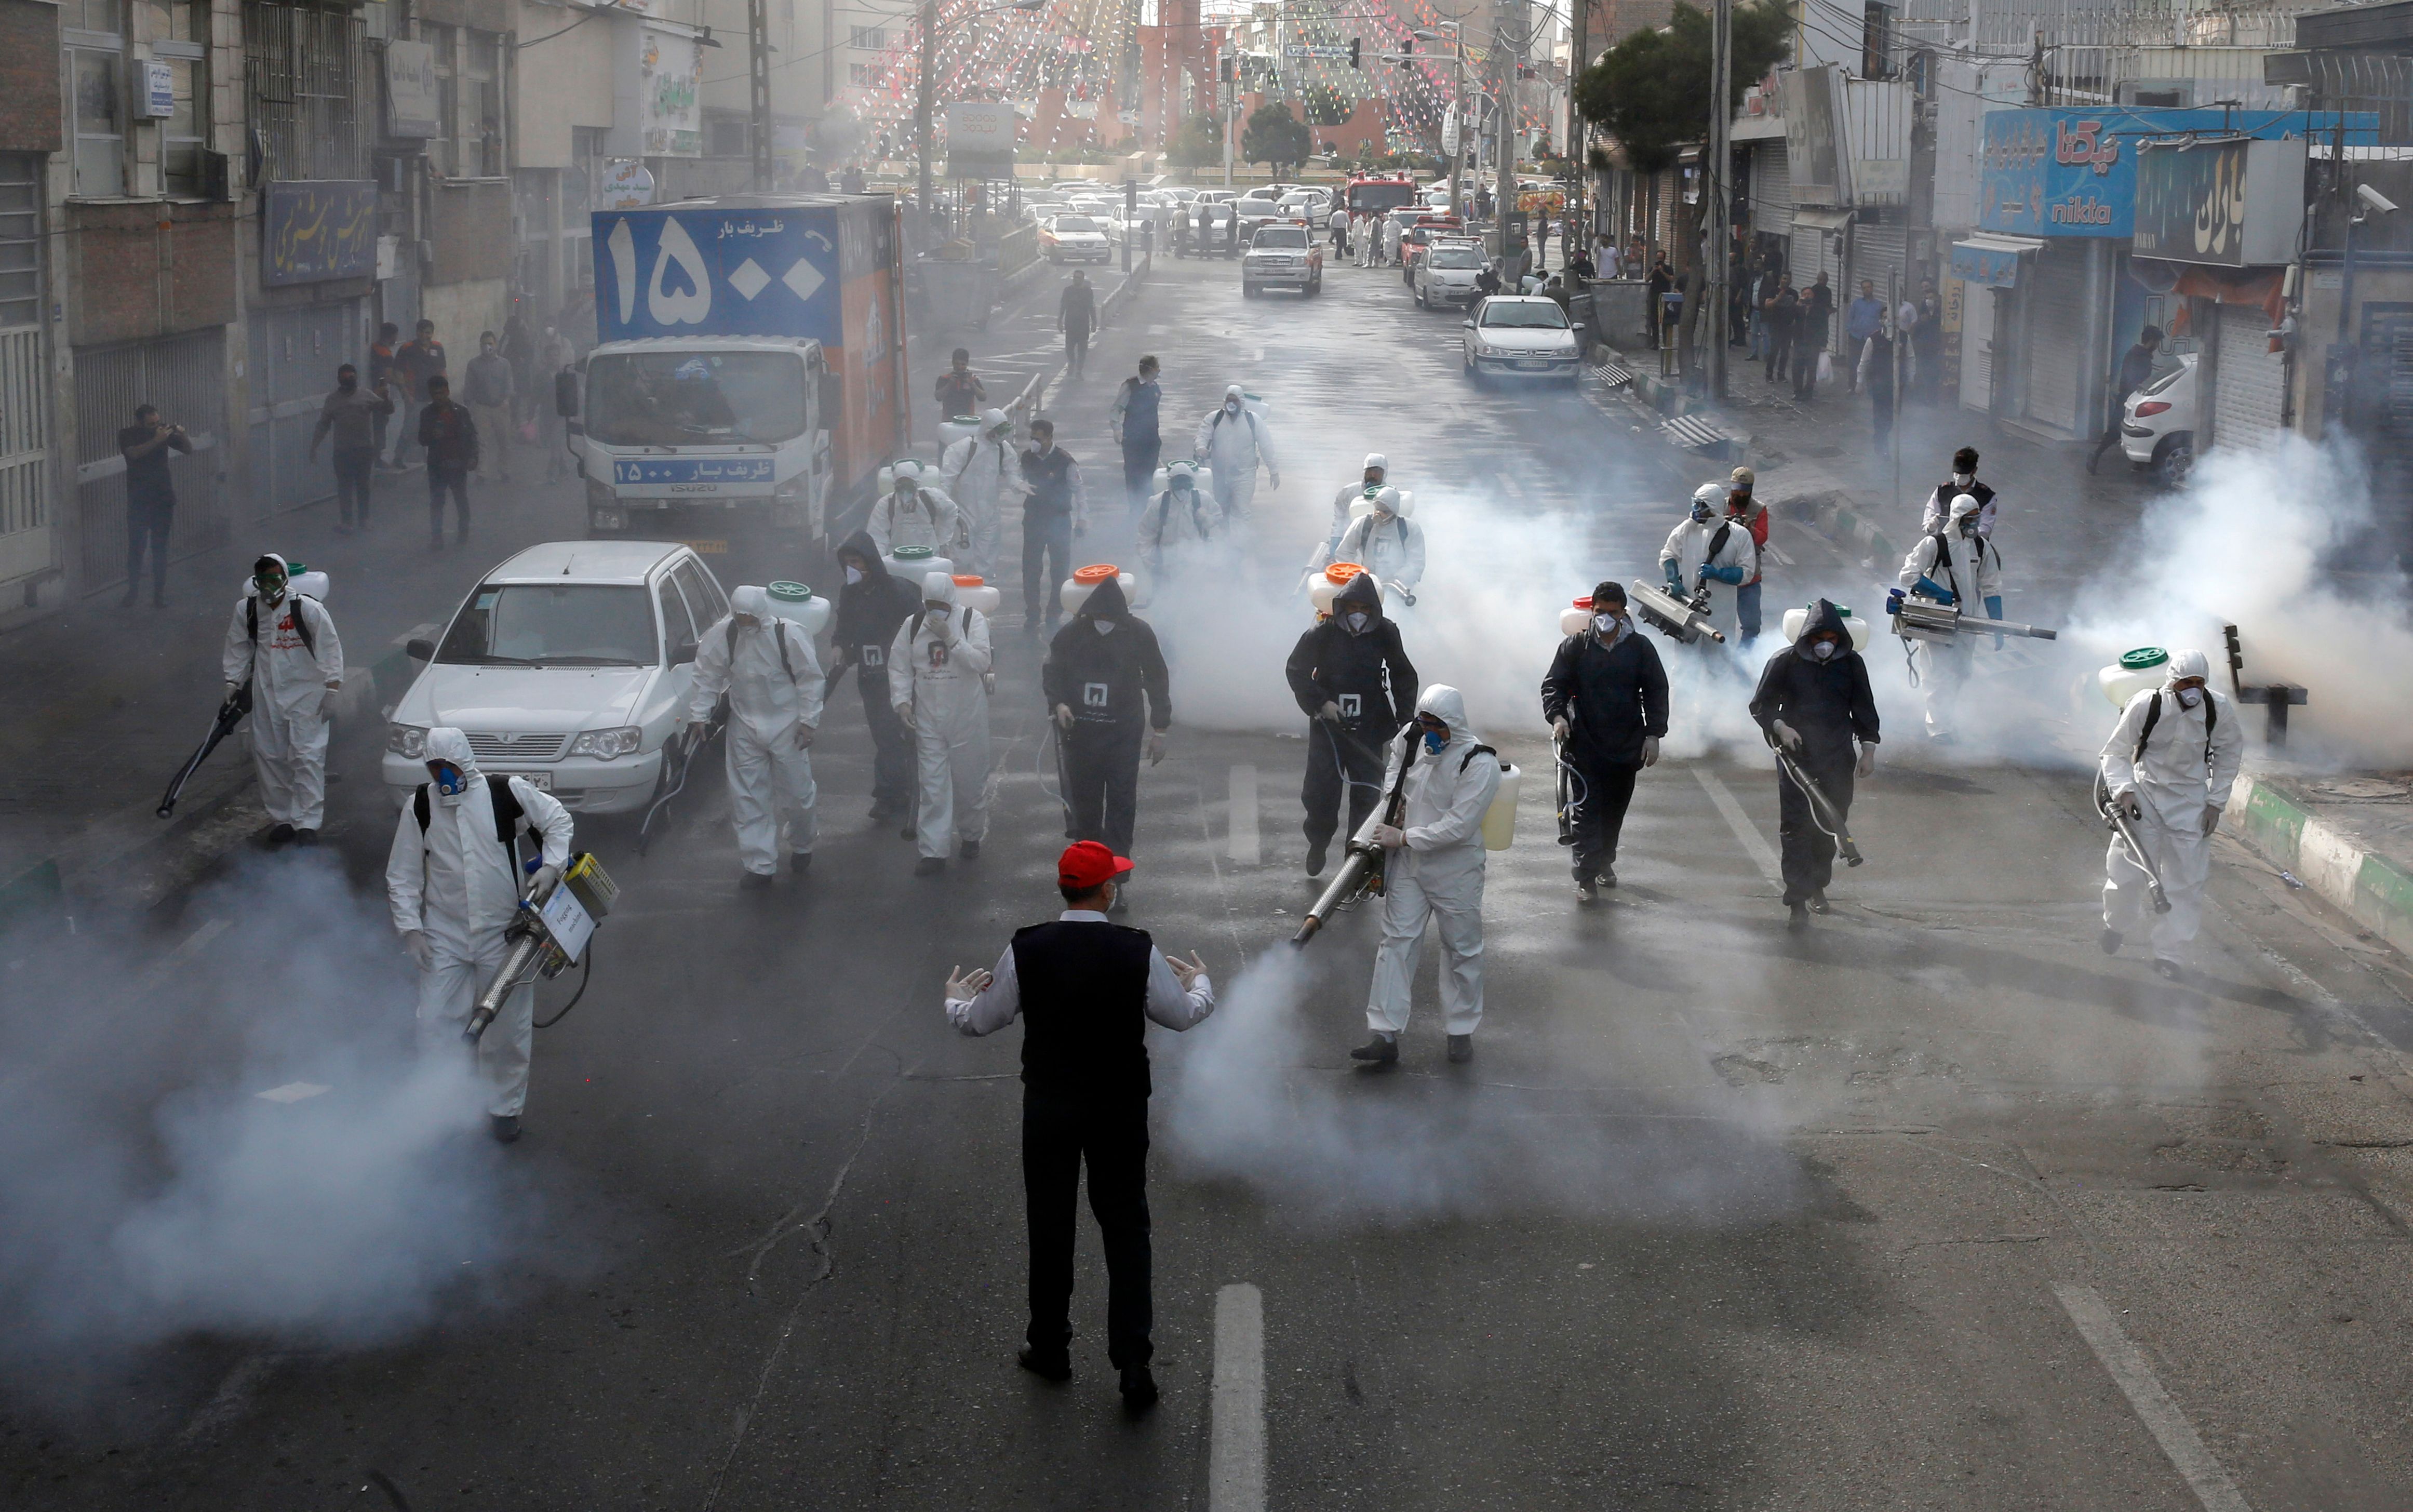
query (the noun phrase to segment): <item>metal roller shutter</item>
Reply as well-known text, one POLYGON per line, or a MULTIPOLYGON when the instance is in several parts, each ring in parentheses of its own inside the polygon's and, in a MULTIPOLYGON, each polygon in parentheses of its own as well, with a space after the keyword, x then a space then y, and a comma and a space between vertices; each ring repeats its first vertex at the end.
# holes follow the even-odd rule
POLYGON ((250 485, 253 501, 270 514, 300 508, 333 495, 333 467, 323 460, 313 464, 308 453, 317 416, 336 367, 344 363, 365 366, 364 301, 348 300, 328 304, 254 312, 250 323, 251 395, 256 404, 250 412, 250 485))
POLYGON ((2213 397, 2211 444, 2237 448, 2267 444, 2280 430, 2285 387, 2284 357, 2268 350, 2269 316, 2258 306, 2218 305, 2216 390, 2213 397))
POLYGON ((1758 233, 1783 235, 1791 232, 1794 202, 1789 175, 1789 161, 1785 144, 1780 141, 1764 141, 1754 149, 1751 157, 1751 203, 1752 230, 1758 233))
POLYGON ((1870 280, 1879 299, 1890 297, 1895 304, 1905 299, 1917 299, 1917 290, 1906 282, 1907 227, 1897 220, 1890 224, 1861 222, 1853 227, 1852 265, 1843 286, 1848 292, 1838 296, 1840 305, 1858 296, 1859 281, 1870 280))
POLYGON ((2074 336, 2087 329, 2085 248, 2064 242, 2050 243, 2035 259, 2033 287, 2027 291, 2024 338, 2029 364, 2026 413, 2029 420, 2083 437, 2095 434, 2094 417, 2080 418, 2080 404, 2086 388, 2084 343, 2074 336))
POLYGON ((218 483, 226 437, 224 328, 212 329, 144 344, 77 350, 74 355, 78 445, 78 499, 84 590, 90 593, 123 582, 126 545, 125 464, 115 439, 141 403, 157 407, 165 419, 185 424, 195 451, 171 456, 169 465, 177 500, 170 554, 176 559, 223 545, 231 538, 227 503, 218 483))

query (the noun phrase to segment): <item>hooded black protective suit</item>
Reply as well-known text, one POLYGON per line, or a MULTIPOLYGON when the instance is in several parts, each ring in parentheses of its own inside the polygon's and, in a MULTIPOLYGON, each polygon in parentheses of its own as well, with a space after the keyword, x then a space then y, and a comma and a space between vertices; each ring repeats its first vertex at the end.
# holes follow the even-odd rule
POLYGON ((1665 737, 1669 705, 1667 678, 1654 647, 1637 632, 1629 617, 1610 642, 1590 628, 1562 641, 1541 688, 1545 720, 1568 719, 1572 733, 1559 755, 1574 771, 1573 871, 1576 878, 1614 878, 1613 867, 1647 738, 1665 737))
POLYGON ((1286 662, 1286 678, 1300 707, 1310 719, 1302 800, 1305 809, 1304 831, 1313 852, 1325 849, 1337 830, 1342 788, 1349 791, 1350 834, 1354 834, 1379 799, 1386 742, 1412 718, 1418 684, 1416 671, 1407 657, 1397 624, 1383 615, 1379 588, 1371 574, 1360 573, 1336 596, 1331 615, 1302 634, 1286 662), (1320 717, 1327 702, 1340 706, 1337 722, 1320 717), (1369 616, 1361 630, 1349 628, 1352 612, 1369 616))
POLYGON ((892 707, 885 659, 900 625, 922 609, 919 587, 889 573, 869 533, 860 530, 841 544, 840 555, 852 556, 863 571, 861 581, 846 584, 839 591, 832 642, 839 676, 849 668, 856 669, 866 721, 875 746, 874 801, 881 816, 910 811, 916 787, 912 739, 892 707))
MULTIPOLYGON (((1847 817, 1854 793, 1855 740, 1873 746, 1879 739, 1879 721, 1864 660, 1854 648, 1846 624, 1835 605, 1823 599, 1813 605, 1799 638, 1768 660, 1750 705, 1751 716, 1775 740, 1774 723, 1781 720, 1801 735, 1796 761, 1839 811, 1847 817), (1822 633, 1841 639, 1833 657, 1821 662, 1812 652, 1822 633)), ((1809 900, 1830 882, 1836 844, 1816 823, 1806 794, 1780 771, 1780 828, 1784 900, 1788 906, 1809 900)))
POLYGON ((1072 728, 1058 731, 1070 816, 1069 838, 1100 840, 1119 856, 1130 856, 1134 826, 1137 771, 1146 730, 1163 731, 1171 722, 1167 669, 1152 628, 1131 614, 1119 583, 1111 577, 1093 591, 1077 615, 1056 632, 1042 672, 1042 685, 1051 719, 1059 706, 1073 711, 1072 728))

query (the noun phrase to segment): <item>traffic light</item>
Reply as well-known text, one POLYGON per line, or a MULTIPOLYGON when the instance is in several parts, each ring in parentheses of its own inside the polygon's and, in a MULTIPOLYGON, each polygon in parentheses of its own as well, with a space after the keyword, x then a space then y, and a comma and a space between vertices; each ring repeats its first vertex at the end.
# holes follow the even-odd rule
POLYGON ((1349 67, 1353 69, 1361 69, 1361 38, 1354 37, 1350 40, 1348 57, 1349 67))
POLYGON ((1221 82, 1227 84, 1236 82, 1236 58, 1229 54, 1221 56, 1221 82))

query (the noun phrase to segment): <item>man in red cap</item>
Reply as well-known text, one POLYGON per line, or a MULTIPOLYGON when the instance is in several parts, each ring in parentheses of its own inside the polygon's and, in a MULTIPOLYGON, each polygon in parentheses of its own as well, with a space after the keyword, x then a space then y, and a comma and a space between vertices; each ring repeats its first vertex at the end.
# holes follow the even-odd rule
POLYGON ((1107 1350, 1128 1411, 1144 1412, 1159 1399, 1152 1374, 1149 1219, 1145 1193, 1149 1067, 1145 1044, 1147 1022, 1183 1031, 1209 1015, 1214 990, 1201 959, 1163 956, 1145 932, 1108 920, 1118 881, 1132 865, 1098 841, 1080 841, 1062 852, 1058 886, 1067 907, 1057 921, 1020 928, 992 971, 952 970, 944 1005, 950 1023, 969 1037, 989 1034, 1020 1016, 1024 1019, 1022 1153, 1030 1257, 1027 1345, 1017 1356, 1021 1367, 1055 1383, 1071 1378, 1069 1313, 1081 1166, 1088 1163, 1090 1205, 1100 1225, 1109 1282, 1107 1350))

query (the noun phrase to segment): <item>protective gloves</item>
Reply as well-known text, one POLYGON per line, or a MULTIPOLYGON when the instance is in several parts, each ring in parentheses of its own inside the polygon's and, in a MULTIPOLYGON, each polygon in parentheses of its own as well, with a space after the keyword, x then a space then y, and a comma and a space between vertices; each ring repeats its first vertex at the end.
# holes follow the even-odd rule
POLYGON ((809 749, 814 744, 817 737, 817 727, 800 724, 797 729, 796 745, 799 749, 809 749))
POLYGON ((1165 744, 1163 733, 1160 731, 1150 731, 1147 740, 1147 752, 1148 763, 1151 766, 1161 763, 1165 754, 1165 744))
POLYGON ((1876 746, 1873 743, 1863 743, 1859 748, 1858 757, 1855 768, 1856 778, 1866 778, 1873 775, 1876 764, 1876 746))
POLYGON ((562 880, 562 867, 545 863, 532 875, 530 900, 540 907, 547 900, 562 880))
POLYGON ((1680 595, 1682 593, 1681 575, 1680 567, 1674 562, 1663 563, 1665 578, 1670 592, 1680 595))
POLYGON ((1337 725, 1341 720, 1341 710, 1337 701, 1326 700, 1317 711, 1316 718, 1337 725))
POLYGON ((2141 821, 2143 816, 2141 802, 2134 789, 2112 793, 2112 805, 2130 821, 2141 821))
POLYGON ((1396 849, 1405 846, 1405 838, 1403 830, 1397 826, 1386 824, 1377 824, 1370 834, 1374 843, 1385 849, 1396 849))
POLYGON ((2223 813, 2221 806, 2206 804, 2202 815, 2202 833, 2208 837, 2215 832, 2223 813))
POLYGON ((894 705, 900 720, 909 731, 918 731, 918 725, 915 719, 912 705, 901 704, 894 705))
POLYGON ((1799 751, 1802 745, 1802 737, 1797 730, 1783 719, 1771 720, 1770 728, 1781 748, 1788 751, 1799 751))
POLYGON ((1055 707, 1054 718, 1059 730, 1068 731, 1072 728, 1073 721, 1073 712, 1068 704, 1058 703, 1055 707))
POLYGON ((1554 738, 1562 744, 1571 738, 1571 725, 1569 720, 1562 716, 1552 720, 1551 727, 1554 738))
POLYGON ((424 931, 417 929, 403 931, 402 940, 403 945, 416 966, 422 971, 432 968, 432 950, 424 931))
POLYGON ((1898 586, 1888 590, 1886 601, 1885 612, 1889 615, 1898 615, 1906 596, 1903 589, 1898 586))
POLYGON ((1647 767, 1654 765, 1659 758, 1660 742, 1658 737, 1645 735, 1641 748, 1641 761, 1643 765, 1647 767))

